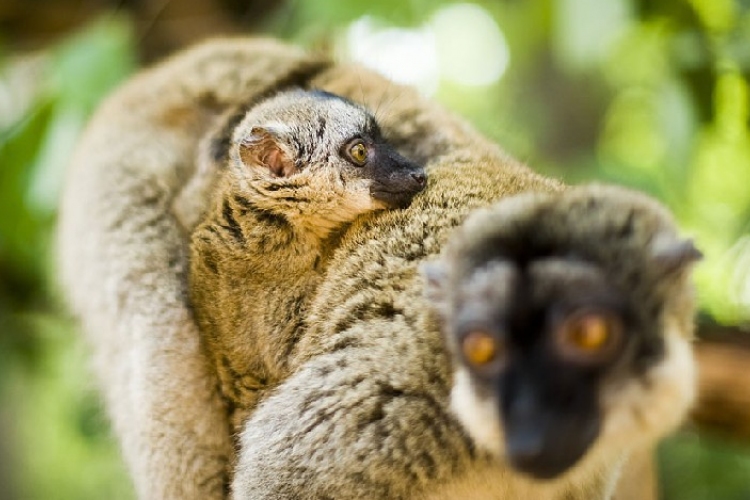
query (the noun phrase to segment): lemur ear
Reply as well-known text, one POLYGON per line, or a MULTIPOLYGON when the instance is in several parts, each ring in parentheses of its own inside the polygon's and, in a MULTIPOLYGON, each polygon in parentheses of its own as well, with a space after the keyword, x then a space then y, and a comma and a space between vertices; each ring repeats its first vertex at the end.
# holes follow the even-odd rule
POLYGON ((247 166, 258 166, 266 168, 273 175, 277 177, 287 177, 297 172, 295 163, 283 146, 278 131, 270 127, 253 127, 239 142, 239 155, 243 163, 247 166))
POLYGON ((656 238, 652 244, 652 254, 654 258, 660 265, 665 274, 670 274, 680 270, 702 259, 703 255, 695 246, 691 239, 675 240, 671 238, 656 238))

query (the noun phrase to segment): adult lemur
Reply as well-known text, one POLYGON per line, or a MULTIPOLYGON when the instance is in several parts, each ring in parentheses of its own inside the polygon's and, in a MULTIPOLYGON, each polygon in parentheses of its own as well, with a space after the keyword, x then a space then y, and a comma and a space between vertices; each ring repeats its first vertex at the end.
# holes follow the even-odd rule
POLYGON ((693 397, 692 362, 686 339, 692 330, 691 318, 684 313, 692 308, 693 292, 688 280, 688 270, 700 256, 690 240, 680 240, 667 212, 653 201, 637 193, 613 187, 586 186, 554 194, 529 193, 505 199, 491 209, 474 213, 451 239, 439 261, 426 264, 427 294, 438 314, 456 363, 450 406, 480 448, 534 477, 553 478, 571 468, 594 471, 674 428, 693 397))
MULTIPOLYGON (((332 64, 268 41, 236 40, 204 44, 141 74, 111 97, 97 113, 76 153, 62 205, 60 235, 63 282, 93 346, 103 391, 141 498, 224 498, 225 466, 231 453, 228 419, 198 344, 198 335, 186 301, 186 236, 173 210, 173 200, 194 170, 195 145, 208 117, 290 85, 321 88, 370 105, 388 104, 377 117, 387 138, 406 156, 428 165, 429 187, 407 210, 374 214, 353 224, 343 235, 311 300, 306 326, 288 359, 292 375, 269 393, 245 426, 233 490, 236 498, 493 498, 593 498, 606 496, 620 459, 602 460, 596 470, 575 467, 552 483, 530 479, 484 451, 472 425, 453 417, 448 397, 454 380, 442 339, 441 322, 423 296, 424 283, 416 268, 439 252, 449 233, 471 210, 522 191, 559 192, 561 185, 536 174, 509 158, 458 119, 402 88, 362 69, 332 64)), ((667 381, 690 376, 689 356, 684 374, 670 371, 687 341, 669 329, 664 353, 645 373, 663 370, 667 381)), ((669 405, 664 393, 643 391, 642 403, 666 408, 660 419, 671 424, 683 413, 684 403, 669 405)), ((687 330, 692 310, 687 306, 670 317, 687 330)), ((620 380, 627 390, 644 378, 625 374, 620 380)), ((618 440, 604 437, 591 447, 606 450, 618 440)), ((632 437, 632 429, 625 425, 613 435, 632 437)), ((613 390, 607 394, 617 400, 622 393, 613 390)), ((237 293, 235 308, 246 298, 237 293)))

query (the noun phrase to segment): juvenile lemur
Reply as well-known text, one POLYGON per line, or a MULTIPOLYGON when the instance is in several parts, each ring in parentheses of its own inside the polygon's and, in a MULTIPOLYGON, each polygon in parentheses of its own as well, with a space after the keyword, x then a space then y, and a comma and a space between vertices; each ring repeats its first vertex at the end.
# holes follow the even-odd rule
POLYGON ((104 101, 90 121, 71 160, 61 200, 58 230, 60 280, 71 309, 80 319, 92 352, 96 376, 139 499, 223 500, 233 449, 227 413, 215 378, 200 345, 198 330, 188 303, 187 271, 189 250, 187 233, 206 207, 206 201, 201 199, 179 211, 175 204, 191 179, 195 178, 197 146, 219 116, 235 107, 288 87, 304 86, 310 78, 331 68, 331 62, 270 40, 254 39, 213 40, 136 74, 104 101))
POLYGON ((327 92, 294 90, 280 93, 252 107, 233 130, 230 116, 228 130, 219 130, 204 150, 224 165, 209 166, 224 171, 212 196, 210 212, 191 236, 190 290, 201 333, 221 381, 222 391, 231 406, 233 423, 236 429, 262 392, 287 377, 287 361, 295 340, 303 327, 308 299, 318 282, 339 231, 360 215, 382 209, 406 207, 426 183, 424 169, 400 155, 385 140, 373 115, 355 103, 327 92), (232 136, 226 148, 228 133, 232 136))

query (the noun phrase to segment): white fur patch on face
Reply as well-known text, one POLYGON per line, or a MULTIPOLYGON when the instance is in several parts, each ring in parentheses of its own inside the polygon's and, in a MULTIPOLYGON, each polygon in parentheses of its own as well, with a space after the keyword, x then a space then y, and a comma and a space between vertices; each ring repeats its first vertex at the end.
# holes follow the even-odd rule
MULTIPOLYGON (((271 191, 263 191, 264 199, 259 200, 257 194, 253 200, 257 206, 264 207, 275 213, 281 213, 293 224, 297 227, 301 235, 307 235, 318 240, 326 239, 331 232, 339 229, 345 224, 352 222, 360 215, 384 208, 375 204, 370 194, 370 179, 358 179, 343 183, 334 171, 316 170, 318 171, 305 170, 294 176, 287 182, 284 188, 271 191)), ((257 189, 250 193, 257 193, 257 189)))
POLYGON ((498 457, 504 456, 504 440, 501 425, 501 419, 497 402, 492 398, 483 399, 479 398, 472 384, 469 373, 462 367, 458 367, 454 375, 454 382, 450 398, 450 407, 471 437, 478 446, 498 457))
MULTIPOLYGON (((582 479, 604 474, 607 490, 611 495, 616 479, 616 473, 625 457, 634 450, 651 446, 681 423, 694 400, 696 395, 695 366, 690 343, 675 324, 668 327, 665 336, 665 355, 662 361, 654 366, 642 376, 610 381, 601 388, 602 430, 592 447, 577 465, 560 477, 544 484, 553 489, 561 485, 572 486, 582 479)), ((504 437, 498 403, 492 397, 483 399, 478 395, 465 368, 459 366, 454 375, 454 382, 450 398, 450 407, 476 445, 502 460, 504 456, 504 437)))
POLYGON ((602 412, 604 419, 600 440, 605 447, 633 449, 655 441, 673 430, 682 422, 696 395, 696 377, 694 360, 689 342, 676 326, 672 325, 665 330, 665 356, 661 363, 654 366, 643 376, 625 381, 613 381, 602 389, 602 412))
POLYGON ((368 179, 360 179, 356 180, 351 180, 347 182, 346 189, 344 193, 344 199, 342 205, 348 211, 352 213, 360 214, 380 209, 385 207, 383 204, 373 199, 370 193, 370 189, 372 181, 368 179))
POLYGON ((539 481, 517 472, 504 461, 505 453, 504 435, 502 431, 498 402, 493 398, 480 399, 473 387, 469 373, 462 367, 458 367, 454 375, 454 382, 450 400, 450 407, 477 446, 495 456, 500 462, 478 469, 472 469, 466 477, 458 478, 454 483, 444 485, 424 498, 431 500, 445 500, 458 498, 485 499, 496 499, 500 498, 517 499, 552 500, 564 497, 609 499, 614 489, 623 456, 622 451, 614 454, 598 449, 559 477, 543 481, 539 481))

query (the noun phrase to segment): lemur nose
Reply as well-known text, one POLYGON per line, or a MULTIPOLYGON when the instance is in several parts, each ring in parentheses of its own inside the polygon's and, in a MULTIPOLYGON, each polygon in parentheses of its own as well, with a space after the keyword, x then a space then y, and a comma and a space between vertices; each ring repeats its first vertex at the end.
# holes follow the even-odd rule
POLYGON ((426 181, 426 175, 423 173, 412 173, 411 176, 420 186, 424 185, 426 181))

